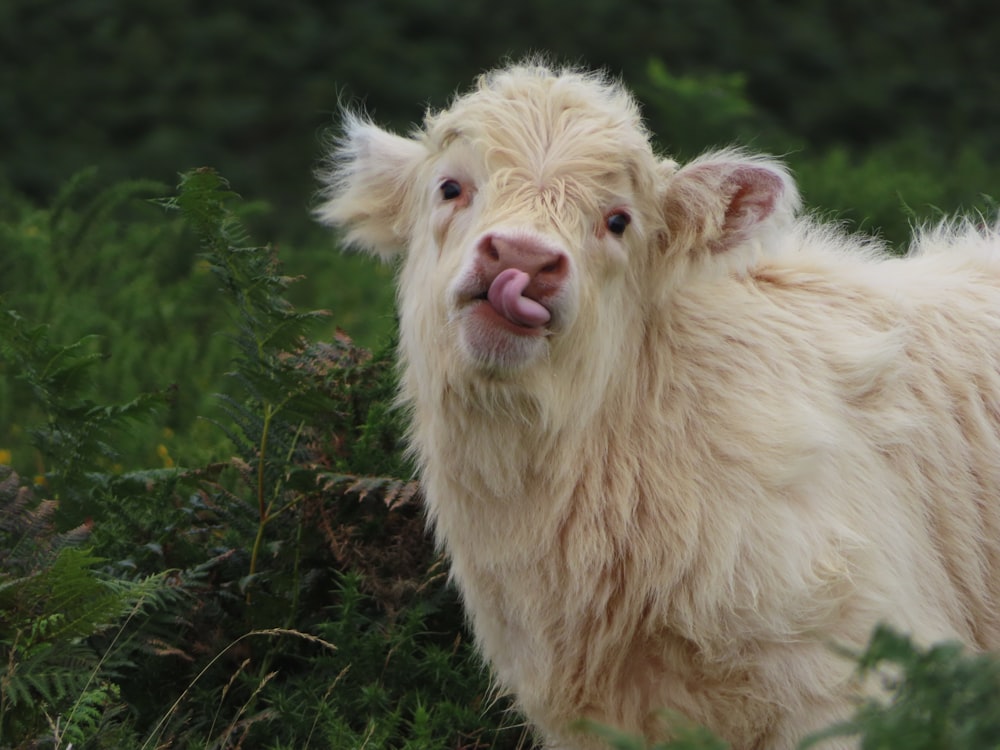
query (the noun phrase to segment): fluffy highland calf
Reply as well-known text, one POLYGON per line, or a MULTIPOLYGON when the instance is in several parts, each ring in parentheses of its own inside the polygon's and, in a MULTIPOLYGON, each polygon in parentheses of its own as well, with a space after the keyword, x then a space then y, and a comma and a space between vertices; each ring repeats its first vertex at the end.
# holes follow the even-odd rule
POLYGON ((553 748, 590 748, 604 745, 572 726, 582 716, 653 737, 664 736, 664 708, 707 726, 738 748, 792 748, 802 736, 846 716, 859 692, 851 666, 831 645, 863 646, 876 622, 887 621, 924 642, 956 638, 978 650, 1000 646, 1000 234, 959 224, 921 234, 907 258, 888 257, 878 245, 795 215, 800 200, 789 174, 775 161, 732 151, 712 152, 684 166, 654 154, 633 98, 605 77, 530 63, 492 72, 408 139, 350 115, 331 162, 320 220, 345 230, 348 243, 386 258, 403 255, 399 273, 401 402, 412 411, 411 445, 424 482, 430 521, 447 552, 481 651, 553 748))

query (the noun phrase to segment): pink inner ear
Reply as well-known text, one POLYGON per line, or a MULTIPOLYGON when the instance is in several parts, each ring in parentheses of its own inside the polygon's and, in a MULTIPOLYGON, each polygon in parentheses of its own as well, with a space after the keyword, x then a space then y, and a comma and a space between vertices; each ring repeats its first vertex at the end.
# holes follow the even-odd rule
POLYGON ((725 186, 733 191, 726 209, 723 227, 724 234, 738 238, 750 228, 764 220, 774 212, 779 197, 785 188, 781 178, 771 170, 752 166, 741 166, 732 172, 725 186))

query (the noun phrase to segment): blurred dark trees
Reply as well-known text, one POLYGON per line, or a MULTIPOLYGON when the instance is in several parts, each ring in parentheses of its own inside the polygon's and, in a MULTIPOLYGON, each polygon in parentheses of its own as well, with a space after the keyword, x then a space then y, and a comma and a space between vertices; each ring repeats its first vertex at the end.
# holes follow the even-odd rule
MULTIPOLYGON (((927 158, 928 170, 946 169, 957 159, 1000 167, 1000 56, 1000 17, 991 0, 916 1, 812 0, 642 0, 468 1, 424 0, 241 1, 5 0, 0 7, 0 174, 18 190, 43 200, 71 173, 96 163, 109 178, 150 177, 171 182, 181 170, 207 164, 220 168, 242 192, 266 198, 279 209, 283 226, 306 225, 323 130, 334 122, 338 100, 363 104, 378 121, 404 130, 421 117, 424 106, 441 107, 480 71, 530 52, 548 52, 557 60, 606 68, 621 76, 643 99, 650 122, 666 150, 687 157, 713 144, 746 141, 753 147, 820 161, 834 151, 857 163, 887 146, 897 154, 883 166, 927 158), (712 121, 711 96, 688 110, 683 90, 691 81, 737 95, 747 110, 712 121), (663 87, 663 74, 677 85, 663 87)), ((991 185, 974 185, 979 192, 1000 192, 995 176, 991 185)))

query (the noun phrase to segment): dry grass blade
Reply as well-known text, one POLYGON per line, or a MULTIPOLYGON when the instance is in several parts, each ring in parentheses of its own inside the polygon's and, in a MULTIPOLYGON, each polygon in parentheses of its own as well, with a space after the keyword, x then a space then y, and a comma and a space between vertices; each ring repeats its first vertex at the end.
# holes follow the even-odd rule
POLYGON ((156 739, 165 727, 167 723, 187 697, 194 686, 229 650, 248 638, 259 636, 290 636, 302 639, 321 646, 326 649, 333 651, 337 650, 336 646, 317 636, 291 629, 281 628, 268 628, 270 629, 257 630, 246 633, 230 643, 210 660, 195 677, 155 726, 141 746, 141 750, 151 746, 156 747, 156 739))

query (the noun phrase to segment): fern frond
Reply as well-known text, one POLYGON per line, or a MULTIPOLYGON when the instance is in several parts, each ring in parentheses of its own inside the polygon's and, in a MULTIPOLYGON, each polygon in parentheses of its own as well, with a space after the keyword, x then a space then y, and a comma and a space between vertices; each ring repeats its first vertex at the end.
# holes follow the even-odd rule
POLYGON ((863 737, 862 748, 906 747, 915 750, 935 750, 939 748, 963 748, 974 749, 1000 746, 1000 659, 994 654, 969 653, 958 642, 943 642, 927 647, 919 647, 907 636, 884 626, 875 628, 865 652, 855 656, 861 676, 873 675, 880 678, 891 699, 865 701, 852 718, 808 738, 801 747, 821 746, 826 739, 853 735, 863 737))
POLYGON ((165 400, 162 394, 142 394, 122 404, 98 405, 85 396, 90 370, 104 358, 100 353, 92 351, 94 337, 86 336, 66 346, 50 342, 47 326, 33 326, 15 311, 7 310, 2 313, 7 325, 0 325, 0 356, 10 363, 10 370, 30 388, 38 407, 46 416, 45 423, 28 431, 35 445, 52 462, 53 474, 63 492, 74 493, 84 470, 116 457, 115 438, 133 424, 154 414, 165 400))
POLYGON ((137 605, 156 602, 155 594, 163 584, 163 575, 153 576, 137 582, 99 576, 93 567, 104 561, 87 550, 74 547, 63 547, 50 565, 25 577, 6 582, 0 592, 0 608, 7 613, 1 632, 30 630, 46 612, 58 613, 59 617, 40 631, 34 627, 39 640, 52 642, 69 641, 90 636, 113 625, 137 605))

